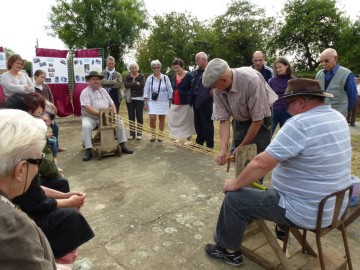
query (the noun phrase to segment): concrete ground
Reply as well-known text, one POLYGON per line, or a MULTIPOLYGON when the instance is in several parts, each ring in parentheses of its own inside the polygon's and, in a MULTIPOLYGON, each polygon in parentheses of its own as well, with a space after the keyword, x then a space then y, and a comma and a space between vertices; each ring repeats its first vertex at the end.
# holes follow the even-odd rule
MULTIPOLYGON (((112 156, 98 160, 94 158, 88 162, 82 162, 81 127, 80 118, 60 119, 60 144, 68 150, 59 154, 59 162, 70 183, 71 189, 86 192, 87 200, 81 211, 95 232, 96 237, 78 249, 79 259, 87 257, 93 262, 93 269, 206 269, 235 269, 223 263, 210 260, 206 257, 203 250, 204 244, 213 241, 213 234, 219 210, 223 197, 221 186, 224 179, 234 176, 234 167, 228 174, 225 167, 217 167, 212 157, 163 142, 150 143, 147 136, 140 140, 129 141, 126 145, 135 151, 134 155, 112 156)), ((356 220, 348 229, 348 237, 352 253, 354 269, 360 269, 360 221, 356 220)), ((336 233, 325 237, 324 246, 331 246, 338 249, 342 248, 340 233, 336 233)), ((242 269, 264 269, 246 258, 242 269)), ((360 134, 360 128, 356 127, 351 129, 360 134)))

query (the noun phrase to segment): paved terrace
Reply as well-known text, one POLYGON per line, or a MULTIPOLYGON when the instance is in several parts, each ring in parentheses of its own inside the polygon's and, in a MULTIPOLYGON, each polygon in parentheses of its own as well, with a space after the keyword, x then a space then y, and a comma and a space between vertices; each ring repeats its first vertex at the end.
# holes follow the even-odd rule
MULTIPOLYGON (((136 152, 132 155, 114 156, 98 160, 94 158, 88 162, 82 162, 81 125, 80 118, 60 119, 60 144, 68 150, 59 154, 59 160, 72 189, 87 192, 87 202, 81 210, 95 232, 96 237, 78 249, 79 259, 87 257, 93 262, 93 269, 137 269, 187 269, 191 270, 234 269, 226 264, 210 260, 204 254, 203 247, 205 243, 211 242, 219 210, 223 197, 221 186, 223 179, 234 176, 234 166, 228 174, 225 167, 220 167, 215 164, 212 157, 165 143, 150 143, 146 136, 140 141, 131 141, 126 144, 136 152)), ((356 220, 348 229, 348 237, 352 253, 354 269, 360 269, 360 220, 356 220)), ((343 253, 340 234, 332 234, 324 238, 323 243, 325 247, 331 246, 343 253)), ((245 262, 241 269, 263 269, 245 257, 245 262)), ((360 128, 356 127, 351 130, 360 136, 360 128)))

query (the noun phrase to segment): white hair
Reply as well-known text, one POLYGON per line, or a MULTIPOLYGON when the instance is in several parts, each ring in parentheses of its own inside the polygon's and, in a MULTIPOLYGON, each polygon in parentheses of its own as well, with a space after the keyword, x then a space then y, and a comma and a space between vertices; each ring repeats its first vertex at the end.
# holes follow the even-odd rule
POLYGON ((152 60, 150 64, 151 68, 155 65, 159 65, 161 67, 162 66, 160 61, 156 59, 157 60, 152 60))
POLYGON ((42 151, 45 145, 47 128, 44 121, 33 117, 26 112, 14 109, 0 109, 0 177, 10 175, 15 166, 22 160, 30 158, 34 158, 37 153, 42 151))
POLYGON ((206 53, 202 52, 198 52, 195 56, 195 57, 199 57, 207 61, 208 59, 208 57, 206 53))
POLYGON ((108 60, 115 61, 115 58, 113 56, 109 56, 106 58, 106 63, 108 60))
POLYGON ((135 61, 130 61, 132 62, 129 62, 127 66, 127 70, 130 72, 131 67, 135 65, 137 69, 137 72, 139 70, 139 66, 138 65, 135 61))

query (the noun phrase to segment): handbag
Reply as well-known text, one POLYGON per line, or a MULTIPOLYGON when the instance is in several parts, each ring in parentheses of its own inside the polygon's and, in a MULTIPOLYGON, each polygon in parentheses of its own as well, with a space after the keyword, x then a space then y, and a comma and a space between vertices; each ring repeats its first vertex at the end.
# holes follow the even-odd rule
POLYGON ((132 102, 131 91, 130 89, 125 89, 124 93, 126 100, 127 103, 131 103, 132 102))

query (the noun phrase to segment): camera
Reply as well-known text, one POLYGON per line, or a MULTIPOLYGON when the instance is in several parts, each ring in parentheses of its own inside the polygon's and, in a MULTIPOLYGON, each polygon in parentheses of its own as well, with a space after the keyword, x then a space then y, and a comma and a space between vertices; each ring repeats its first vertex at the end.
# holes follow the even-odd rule
POLYGON ((157 100, 159 93, 153 92, 151 98, 153 100, 157 100))

